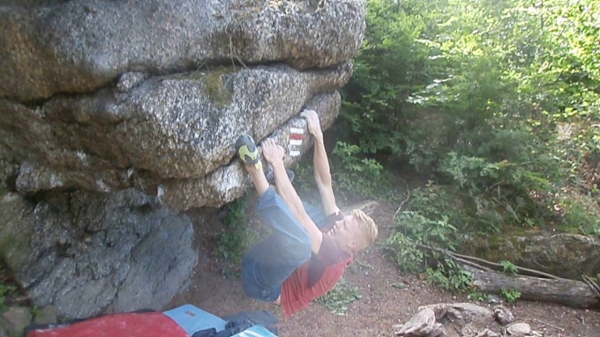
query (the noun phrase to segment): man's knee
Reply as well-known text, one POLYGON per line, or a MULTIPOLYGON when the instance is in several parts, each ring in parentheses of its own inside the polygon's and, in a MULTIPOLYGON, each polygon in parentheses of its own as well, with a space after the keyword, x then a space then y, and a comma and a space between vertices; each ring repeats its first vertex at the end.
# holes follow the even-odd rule
POLYGON ((260 195, 257 201, 254 206, 256 212, 260 212, 261 210, 279 206, 280 202, 279 197, 271 185, 262 195, 260 195))
POLYGON ((254 276, 255 270, 254 261, 246 255, 242 262, 241 274, 241 278, 242 284, 245 294, 251 298, 260 299, 259 293, 258 289, 259 287, 255 280, 255 274, 254 276))
POLYGON ((244 265, 242 268, 242 285, 245 293, 248 297, 259 300, 268 302, 272 302, 276 300, 281 294, 280 285, 274 285, 271 287, 259 284, 254 276, 251 276, 252 270, 248 269, 244 270, 244 265))

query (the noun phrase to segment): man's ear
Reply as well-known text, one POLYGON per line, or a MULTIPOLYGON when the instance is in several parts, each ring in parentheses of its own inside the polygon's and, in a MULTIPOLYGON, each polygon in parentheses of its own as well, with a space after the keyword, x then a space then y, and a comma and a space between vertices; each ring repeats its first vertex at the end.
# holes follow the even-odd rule
POLYGON ((348 245, 348 247, 354 251, 356 251, 359 247, 359 243, 356 241, 350 241, 348 245))

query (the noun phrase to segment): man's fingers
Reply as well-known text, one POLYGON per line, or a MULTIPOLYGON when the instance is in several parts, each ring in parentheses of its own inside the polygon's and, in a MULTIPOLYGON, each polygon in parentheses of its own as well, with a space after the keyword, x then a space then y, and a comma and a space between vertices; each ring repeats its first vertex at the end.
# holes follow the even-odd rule
POLYGON ((263 141, 264 145, 268 146, 272 146, 273 144, 274 143, 272 138, 268 138, 263 141))
POLYGON ((314 110, 306 109, 301 112, 300 116, 306 118, 312 115, 312 116, 316 115, 316 112, 314 110))

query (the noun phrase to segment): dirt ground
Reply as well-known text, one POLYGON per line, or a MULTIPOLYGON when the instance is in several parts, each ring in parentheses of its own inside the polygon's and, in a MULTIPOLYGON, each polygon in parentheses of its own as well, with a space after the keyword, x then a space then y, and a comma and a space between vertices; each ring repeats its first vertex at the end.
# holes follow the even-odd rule
MULTIPOLYGON (((381 245, 389 231, 395 208, 381 204, 372 216, 380 226, 380 235, 379 244, 356 256, 355 267, 348 271, 344 277, 348 284, 359 288, 363 298, 350 304, 346 316, 335 315, 322 305, 316 302, 290 319, 283 319, 281 310, 278 306, 253 300, 245 296, 239 280, 227 278, 222 272, 222 266, 211 252, 211 238, 218 227, 216 218, 212 220, 200 219, 190 215, 196 226, 197 237, 196 244, 200 251, 200 262, 195 270, 189 287, 180 292, 171 303, 170 308, 189 303, 219 316, 231 315, 242 311, 267 310, 279 317, 279 337, 374 336, 394 336, 393 325, 406 322, 416 313, 419 306, 445 302, 468 302, 468 297, 443 291, 429 284, 417 275, 403 275, 387 257, 381 245), (401 282, 408 286, 402 289, 392 286, 401 282)), ((505 305, 514 313, 517 321, 529 323, 533 329, 547 336, 600 336, 600 311, 580 310, 553 304, 519 301, 514 303, 505 305)))

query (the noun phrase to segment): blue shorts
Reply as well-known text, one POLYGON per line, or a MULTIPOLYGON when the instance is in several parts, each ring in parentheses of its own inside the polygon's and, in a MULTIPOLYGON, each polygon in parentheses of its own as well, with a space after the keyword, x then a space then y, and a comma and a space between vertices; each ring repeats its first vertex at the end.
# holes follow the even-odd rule
MULTIPOLYGON (((295 217, 283 199, 270 187, 265 193, 260 196, 256 204, 255 209, 260 218, 272 227, 274 233, 249 250, 242 261, 242 283, 245 291, 248 296, 259 300, 273 302, 281 295, 281 285, 297 268, 309 260, 312 254, 311 242, 307 232, 295 217)), ((304 204, 306 211, 316 224, 320 227, 325 224, 326 217, 322 211, 315 207, 308 204, 304 204)))

